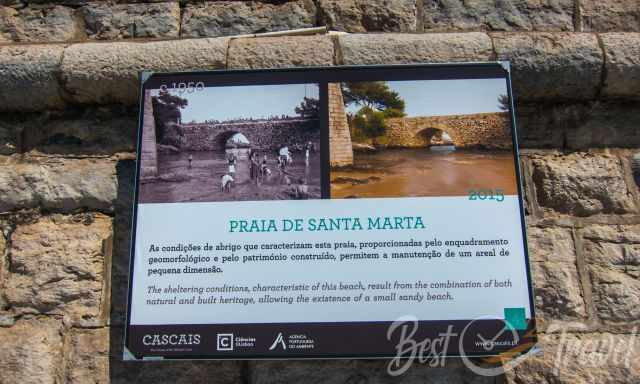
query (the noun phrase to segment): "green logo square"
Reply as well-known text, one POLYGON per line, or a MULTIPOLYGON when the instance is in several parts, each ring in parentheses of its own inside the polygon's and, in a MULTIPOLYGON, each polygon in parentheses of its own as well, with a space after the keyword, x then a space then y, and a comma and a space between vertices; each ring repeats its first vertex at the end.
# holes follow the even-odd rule
POLYGON ((512 330, 526 330, 527 324, 525 312, 525 308, 520 307, 518 308, 504 308, 504 316, 507 329, 512 330))

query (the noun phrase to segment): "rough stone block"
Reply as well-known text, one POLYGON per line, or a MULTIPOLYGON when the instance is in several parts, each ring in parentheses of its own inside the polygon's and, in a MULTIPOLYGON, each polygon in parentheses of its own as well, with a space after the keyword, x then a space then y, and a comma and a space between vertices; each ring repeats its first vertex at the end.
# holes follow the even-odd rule
POLYGON ((566 146, 571 149, 582 149, 598 147, 611 147, 634 148, 640 147, 640 116, 637 112, 640 107, 640 102, 625 100, 617 100, 613 101, 599 101, 575 108, 575 119, 569 118, 566 127, 566 146))
POLYGON ((139 96, 138 85, 138 75, 140 71, 146 70, 159 72, 170 71, 210 70, 223 68, 225 64, 228 39, 224 38, 215 39, 195 39, 174 41, 144 42, 89 43, 72 45, 66 48, 61 68, 65 87, 71 94, 73 101, 80 103, 96 103, 101 104, 110 103, 137 104, 139 96))
POLYGON ((532 160, 534 166, 533 177, 536 188, 538 202, 541 206, 558 213, 580 216, 588 216, 598 214, 621 214, 635 212, 636 208, 632 197, 626 185, 620 160, 616 156, 587 153, 574 153, 564 156, 549 156, 539 157, 532 160))
POLYGON ((591 34, 565 33, 497 33, 492 35, 496 52, 500 60, 510 60, 512 64, 512 74, 513 86, 516 99, 524 100, 531 99, 594 99, 600 85, 603 57, 596 36, 591 34))
POLYGON ((637 335, 619 335, 607 333, 572 334, 573 328, 564 328, 562 333, 542 335, 540 339, 540 346, 545 354, 528 357, 506 374, 506 383, 530 384, 549 383, 567 384, 584 383, 627 383, 636 381, 640 376, 640 347, 638 346, 637 335))
POLYGON ((181 33, 182 37, 208 37, 250 34, 313 27, 316 22, 316 8, 312 0, 298 0, 273 4, 248 1, 235 1, 221 2, 215 1, 187 4, 183 12, 181 33))
POLYGON ((19 225, 11 235, 11 260, 5 286, 8 303, 16 313, 35 313, 65 315, 76 325, 85 326, 105 325, 109 298, 105 288, 108 279, 105 275, 105 266, 110 257, 110 246, 112 226, 111 218, 100 214, 85 214, 74 216, 53 215, 41 218, 34 223, 19 225))
POLYGON ((586 315, 585 307, 579 278, 575 264, 565 263, 547 262, 549 263, 532 263, 532 267, 533 284, 535 291, 535 304, 542 321, 546 325, 555 320, 565 320, 584 319, 586 315))
MULTIPOLYGON (((21 151, 27 152, 34 150, 49 154, 100 155, 121 152, 135 152, 136 143, 138 118, 136 110, 119 106, 88 108, 80 110, 70 110, 39 113, 26 116, 22 115, 20 119, 0 121, 0 140, 2 140, 3 127, 6 126, 16 132, 21 132, 21 151)), ((0 153, 3 151, 0 145, 0 153)))
POLYGON ((110 335, 109 328, 99 328, 97 329, 74 330, 70 339, 70 352, 67 362, 67 383, 76 383, 80 384, 89 383, 109 383, 109 357, 110 335))
MULTIPOLYGON (((26 5, 24 3, 32 4, 36 4, 39 6, 51 4, 58 4, 72 6, 77 6, 85 4, 91 0, 31 0, 27 1, 19 0, 0 0, 0 4, 3 5, 18 7, 26 5)), ((124 0, 122 1, 128 1, 124 0)))
POLYGON ((105 211, 113 211, 113 203, 116 197, 117 184, 115 174, 115 162, 107 159, 91 159, 27 158, 23 160, 16 157, 0 157, 0 212, 39 207, 49 210, 68 212, 81 208, 105 211))
POLYGON ((634 148, 640 147, 640 116, 637 112, 640 108, 640 102, 628 100, 603 101, 560 103, 551 101, 544 103, 521 103, 517 106, 519 143, 522 147, 541 148, 555 148, 584 149, 602 147, 611 147, 634 148))
POLYGON ((471 384, 494 383, 497 378, 477 375, 463 366, 458 360, 446 359, 443 367, 430 367, 429 362, 421 363, 416 359, 407 371, 398 377, 392 377, 387 372, 388 360, 335 360, 313 361, 257 361, 249 363, 252 374, 251 384, 264 384, 310 382, 318 384, 347 383, 378 383, 399 382, 412 384, 425 383, 467 383, 471 384))
POLYGON ((124 384, 128 383, 151 384, 163 383, 182 384, 206 384, 210 383, 223 384, 235 384, 243 382, 242 362, 238 361, 186 361, 182 362, 178 361, 166 362, 147 362, 139 364, 133 364, 114 360, 112 362, 113 369, 110 378, 112 383, 120 383, 124 384))
POLYGON ((402 0, 398 1, 378 0, 319 0, 319 24, 326 25, 332 30, 351 32, 408 32, 415 31, 417 27, 417 9, 416 0, 402 0))
POLYGON ((1 281, 3 281, 3 277, 6 269, 5 265, 6 255, 6 240, 2 230, 3 222, 0 222, 0 321, 0 325, 4 325, 3 322, 3 318, 6 314, 5 313, 6 304, 3 292, 3 287, 1 281))
POLYGON ((43 7, 29 7, 18 9, 7 7, 0 7, 0 37, 7 41, 26 42, 60 42, 81 39, 83 35, 82 27, 75 17, 75 12, 73 8, 58 5, 43 7))
POLYGON ((114 4, 93 2, 81 8, 87 34, 90 38, 110 40, 125 38, 163 38, 178 37, 180 30, 180 8, 178 2, 168 2, 144 4, 114 4))
POLYGON ((562 148, 565 143, 566 131, 566 125, 578 118, 577 117, 578 112, 583 110, 572 105, 568 107, 551 102, 552 103, 520 103, 516 106, 518 143, 521 148, 562 148))
POLYGON ((554 227, 527 227, 527 233, 530 261, 538 263, 562 263, 575 265, 576 259, 575 249, 573 237, 571 232, 568 228, 554 227))
POLYGON ((533 212, 533 207, 532 205, 535 198, 534 196, 530 195, 530 189, 528 185, 529 181, 527 175, 531 174, 530 173, 529 168, 528 158, 524 156, 520 155, 519 162, 522 177, 521 177, 523 200, 524 215, 527 220, 530 219, 533 212))
POLYGON ((396 64, 442 62, 483 61, 490 60, 492 56, 491 39, 485 33, 434 33, 432 34, 357 34, 340 36, 339 39, 341 64, 353 65, 362 64, 396 64))
POLYGON ((2 340, 2 348, 0 348, 0 383, 51 384, 63 382, 62 377, 62 361, 63 355, 62 326, 60 321, 49 318, 39 318, 37 319, 24 319, 17 322, 14 326, 6 328, 0 326, 0 340, 2 340))
POLYGON ((0 120, 0 155, 10 155, 16 153, 19 149, 19 143, 18 134, 19 130, 12 121, 4 121, 0 120))
POLYGON ((640 3, 636 0, 608 0, 604 1, 598 0, 580 0, 583 31, 605 32, 612 31, 633 31, 640 32, 640 3))
POLYGON ((606 78, 603 90, 603 96, 634 98, 640 100, 640 33, 610 33, 601 35, 606 57, 606 78))
MULTIPOLYGON (((2 233, 3 225, 2 227, 3 222, 0 222, 0 256, 4 255, 6 247, 6 240, 4 234, 2 233)), ((0 275, 2 274, 4 262, 4 257, 1 257, 0 264, 0 275)))
POLYGON ((585 256, 588 264, 594 295, 594 302, 598 316, 606 322, 628 323, 640 321, 640 225, 633 226, 592 226, 585 228, 583 232, 585 256))
POLYGON ((230 42, 228 58, 228 67, 236 69, 297 67, 302 66, 328 66, 333 64, 333 45, 330 39, 324 36, 292 36, 290 37, 274 37, 252 38, 235 39, 230 42))
POLYGON ((446 1, 436 0, 422 0, 424 5, 424 12, 423 23, 425 31, 491 30, 498 31, 516 31, 520 30, 533 31, 573 31, 574 0, 544 0, 478 1, 450 0, 446 1))
POLYGON ((528 241, 535 295, 536 308, 539 319, 544 327, 554 320, 577 320, 586 318, 586 311, 579 277, 576 264, 576 252, 571 232, 565 228, 549 228, 529 227, 528 232, 528 241))
POLYGON ((26 45, 16 46, 9 45, 0 47, 0 91, 0 111, 25 111, 47 109, 56 109, 64 106, 62 95, 62 90, 56 75, 59 71, 62 57, 63 47, 55 45, 26 45))

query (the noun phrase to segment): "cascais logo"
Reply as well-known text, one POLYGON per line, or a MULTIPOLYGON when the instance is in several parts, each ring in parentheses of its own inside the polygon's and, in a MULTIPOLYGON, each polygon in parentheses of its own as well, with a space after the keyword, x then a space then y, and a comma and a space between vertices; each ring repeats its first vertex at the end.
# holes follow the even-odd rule
POLYGON ((143 344, 149 346, 156 346, 179 345, 196 345, 200 344, 200 334, 145 334, 142 339, 143 344))

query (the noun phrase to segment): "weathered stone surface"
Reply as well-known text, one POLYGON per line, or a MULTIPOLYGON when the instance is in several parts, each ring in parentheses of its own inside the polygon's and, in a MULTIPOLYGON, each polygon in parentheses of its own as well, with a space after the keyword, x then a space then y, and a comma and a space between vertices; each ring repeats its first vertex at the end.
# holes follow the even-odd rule
POLYGON ((110 339, 109 328, 100 328, 96 329, 74 330, 70 339, 70 349, 69 356, 67 360, 67 383, 76 383, 80 384, 89 383, 109 383, 109 353, 110 339))
POLYGON ((541 324, 544 328, 549 322, 556 320, 577 320, 586 318, 586 310, 576 264, 576 253, 571 232, 565 228, 550 228, 528 227, 528 240, 537 314, 541 324))
POLYGON ((12 121, 4 121, 0 120, 0 155, 10 155, 16 153, 19 149, 18 139, 18 135, 19 129, 16 129, 15 124, 12 123, 12 121))
POLYGON ((181 33, 182 37, 210 37, 249 34, 313 27, 316 21, 316 8, 312 0, 298 0, 273 4, 249 1, 234 1, 222 2, 214 1, 199 3, 187 4, 183 12, 181 33))
POLYGON ((521 172, 521 180, 522 186, 521 190, 523 195, 523 203, 524 213, 526 220, 530 219, 533 213, 534 209, 533 203, 534 205, 535 196, 530 191, 529 183, 530 167, 529 162, 527 157, 523 156, 521 151, 519 159, 519 163, 521 172))
POLYGON ((519 100, 531 99, 557 98, 576 99, 590 99, 594 98, 600 85, 603 56, 595 35, 589 34, 565 33, 498 33, 492 35, 496 52, 500 60, 510 60, 512 64, 512 74, 514 93, 519 100))
POLYGON ((530 261, 537 263, 562 263, 575 265, 576 259, 574 242, 572 234, 570 230, 566 228, 554 227, 527 227, 527 233, 530 261))
POLYGON ((49 210, 68 212, 81 208, 106 211, 112 211, 116 193, 115 162, 108 159, 82 159, 36 158, 0 157, 0 212, 29 208, 39 207, 49 210))
POLYGON ((312 361, 255 361, 249 363, 252 374, 251 384, 259 384, 309 382, 318 384, 347 383, 376 383, 399 382, 412 384, 425 383, 467 383, 471 384, 480 383, 493 383, 497 378, 477 375, 463 366, 458 360, 446 359, 444 367, 430 367, 428 363, 422 364, 416 359, 409 369, 399 377, 392 377, 387 372, 388 360, 334 360, 312 361))
POLYGON ((617 97, 627 97, 640 99, 640 33, 609 33, 601 35, 606 57, 606 78, 603 90, 603 95, 617 97))
POLYGON ((105 325, 109 298, 105 290, 105 263, 109 261, 112 224, 110 217, 99 214, 83 214, 74 216, 53 215, 41 218, 34 223, 19 225, 11 236, 11 256, 6 285, 7 300, 12 309, 18 313, 37 313, 65 315, 76 325, 87 326, 105 325))
POLYGON ((585 256, 587 261, 594 293, 594 301, 598 316, 606 322, 622 322, 627 323, 640 321, 640 225, 633 226, 590 226, 583 230, 585 256))
POLYGON ((26 152, 34 150, 50 154, 71 154, 94 155, 111 154, 119 152, 135 152, 138 118, 136 109, 117 106, 108 107, 88 108, 80 110, 71 110, 47 112, 28 115, 20 115, 18 119, 13 119, 4 121, 0 120, 0 140, 2 140, 3 127, 7 127, 15 133, 21 132, 21 151, 26 152))
POLYGON ((557 148, 582 149, 602 147, 611 147, 634 148, 640 147, 640 130, 636 128, 640 125, 640 116, 637 112, 640 108, 640 102, 626 100, 559 103, 553 101, 542 103, 520 103, 517 107, 519 144, 526 148, 557 148))
POLYGON ((545 353, 539 356, 527 358, 513 370, 506 373, 507 383, 528 384, 550 383, 563 384, 614 383, 629 383, 638 381, 640 377, 640 345, 637 335, 619 335, 604 333, 578 334, 563 333, 542 335, 540 345, 545 353))
POLYGON ((640 116, 637 112, 640 107, 640 102, 624 100, 595 102, 569 110, 567 125, 566 142, 567 147, 573 149, 581 149, 599 147, 618 147, 635 148, 640 147, 640 130, 636 128, 640 125, 640 116))
POLYGON ((492 58, 492 48, 490 39, 485 33, 434 33, 429 34, 357 34, 340 36, 339 39, 341 64, 353 65, 358 64, 394 64, 436 62, 485 61, 492 58))
POLYGON ((605 32, 610 31, 640 31, 640 3, 636 0, 608 0, 604 1, 598 0, 580 0, 583 31, 605 32))
POLYGON ((27 1, 19 0, 0 0, 0 4, 3 5, 18 7, 23 6, 27 3, 30 4, 36 4, 39 6, 53 4, 57 4, 71 6, 76 6, 85 4, 91 0, 31 0, 27 1))
POLYGON ((333 45, 330 39, 324 36, 292 36, 290 37, 272 37, 235 39, 230 42, 228 57, 228 67, 237 69, 262 68, 274 68, 304 66, 327 66, 333 64, 333 45))
POLYGON ((574 104, 567 106, 558 104, 554 102, 546 103, 523 103, 516 104, 518 145, 522 148, 556 148, 561 147, 565 144, 566 132, 566 126, 577 119, 577 109, 582 112, 583 108, 574 104))
POLYGON ((408 32, 416 30, 417 20, 416 16, 417 12, 416 0, 401 0, 397 1, 381 0, 319 0, 319 24, 326 25, 332 30, 352 32, 382 31, 389 32, 408 32))
POLYGON ((134 364, 111 360, 113 368, 110 383, 130 383, 151 384, 164 383, 187 384, 207 384, 211 383, 222 384, 235 384, 243 382, 242 367, 240 361, 199 361, 169 362, 146 362, 142 364, 134 364))
POLYGON ((574 0, 520 0, 504 1, 422 0, 424 4, 424 13, 423 22, 425 31, 489 30, 502 31, 516 31, 520 30, 539 31, 573 31, 574 0))
POLYGON ((582 319, 586 317, 586 313, 579 278, 575 264, 567 263, 547 262, 549 263, 532 263, 531 267, 535 292, 535 306, 544 325, 554 320, 561 320, 582 319))
POLYGON ((163 2, 161 3, 139 4, 124 4, 90 3, 82 8, 82 13, 87 34, 90 38, 111 40, 125 38, 159 38, 178 37, 180 30, 180 8, 178 2, 163 2))
POLYGON ((224 68, 228 40, 224 38, 216 39, 195 39, 174 41, 146 42, 91 43, 71 45, 66 49, 62 63, 62 76, 66 88, 75 102, 84 103, 110 103, 137 104, 139 95, 138 86, 138 72, 145 70, 161 72, 167 71, 210 70, 224 68))
MULTIPOLYGON (((0 256, 3 255, 4 255, 6 248, 6 240, 4 235, 2 232, 2 226, 0 226, 0 256)), ((1 276, 3 269, 3 265, 4 259, 3 257, 1 261, 0 259, 0 274, 1 276)))
POLYGON ((0 7, 0 39, 4 38, 4 40, 22 42, 57 42, 68 41, 82 38, 83 34, 82 29, 75 16, 75 12, 73 8, 57 5, 59 6, 39 7, 27 7, 22 9, 18 9, 7 7, 0 7))
POLYGON ((49 318, 37 318, 39 319, 20 320, 14 326, 6 328, 0 327, 0 340, 2 340, 2 348, 0 348, 0 383, 51 384, 62 382, 62 355, 63 343, 61 333, 62 327, 60 321, 49 318))
POLYGON ((2 226, 3 222, 0 222, 0 326, 3 326, 4 321, 6 317, 13 317, 9 314, 5 313, 6 307, 6 302, 4 297, 2 281, 4 281, 4 276, 6 268, 5 266, 6 254, 6 241, 2 226))
POLYGON ((0 47, 0 91, 0 111, 9 111, 16 110, 23 111, 27 110, 55 109, 63 106, 62 91, 56 76, 59 70, 63 50, 63 46, 49 45, 9 46, 0 47))
POLYGON ((636 207, 625 182, 620 160, 616 157, 611 155, 601 155, 589 153, 575 153, 565 156, 556 155, 540 157, 533 159, 533 178, 536 188, 538 201, 540 205, 558 213, 568 214, 576 216, 588 216, 596 214, 622 214, 636 211, 636 207))

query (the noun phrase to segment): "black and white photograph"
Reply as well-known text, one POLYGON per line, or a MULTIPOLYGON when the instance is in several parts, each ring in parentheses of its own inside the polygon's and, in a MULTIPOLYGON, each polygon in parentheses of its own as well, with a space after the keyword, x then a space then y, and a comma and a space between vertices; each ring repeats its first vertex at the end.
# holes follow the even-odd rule
POLYGON ((259 85, 181 88, 160 88, 145 91, 141 145, 141 156, 139 202, 144 203, 210 202, 221 201, 290 200, 317 199, 321 197, 321 169, 320 148, 319 89, 317 84, 284 84, 280 85, 259 85))

